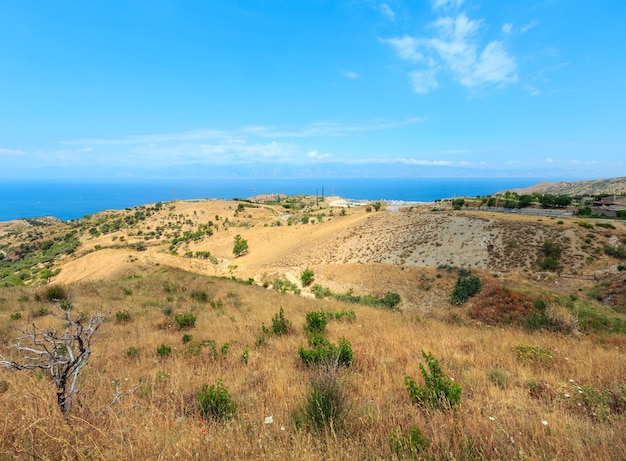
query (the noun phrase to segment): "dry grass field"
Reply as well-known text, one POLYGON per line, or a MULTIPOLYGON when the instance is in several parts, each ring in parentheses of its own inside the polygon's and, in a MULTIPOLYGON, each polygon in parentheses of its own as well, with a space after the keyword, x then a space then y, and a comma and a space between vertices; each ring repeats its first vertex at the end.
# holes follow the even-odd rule
POLYGON ((57 405, 54 385, 47 373, 0 369, 0 459, 317 459, 596 460, 626 459, 626 273, 617 269, 624 263, 604 249, 625 246, 626 229, 620 221, 605 227, 571 218, 563 220, 481 212, 435 211, 425 206, 395 212, 331 207, 332 198, 316 206, 314 198, 302 198, 285 208, 284 204, 223 201, 176 202, 101 213, 65 224, 51 220, 0 224, 0 257, 15 264, 31 256, 31 267, 17 266, 16 274, 5 274, 0 292, 0 353, 10 358, 17 331, 33 323, 45 327, 58 326, 45 290, 56 285, 67 291, 76 314, 109 313, 92 341, 92 355, 80 376, 73 408, 64 415, 57 405), (450 408, 415 404, 405 386, 405 375, 424 385, 420 365, 427 367, 421 351, 434 355, 446 376, 462 387, 460 403, 450 408), (347 339, 354 354, 351 366, 305 365, 298 350, 308 346, 307 313, 326 311, 326 338, 332 345, 347 339), (236 409, 230 417, 216 418, 200 413, 197 397, 203 386, 222 383, 236 409), (305 415, 314 385, 326 383, 338 411, 330 423, 318 428, 305 415), (449 303, 459 279, 469 273, 480 278, 483 289, 462 306, 449 303), (538 269, 546 240, 561 245, 560 267, 552 272, 538 269), (349 301, 380 298, 391 291, 402 299, 395 309, 349 301), (291 327, 284 335, 272 333, 273 321, 281 310, 291 327), (246 239, 250 251, 236 258, 232 250, 236 234, 246 239), (195 325, 180 329, 176 314, 193 314, 195 325), (73 242, 72 249, 47 259, 40 255, 73 242), (314 272, 314 283, 303 287, 300 275, 308 268, 314 272), (320 299, 314 296, 316 284, 332 294, 320 299), (171 346, 170 354, 156 352, 160 346, 171 346), (121 399, 113 404, 117 385, 121 399))

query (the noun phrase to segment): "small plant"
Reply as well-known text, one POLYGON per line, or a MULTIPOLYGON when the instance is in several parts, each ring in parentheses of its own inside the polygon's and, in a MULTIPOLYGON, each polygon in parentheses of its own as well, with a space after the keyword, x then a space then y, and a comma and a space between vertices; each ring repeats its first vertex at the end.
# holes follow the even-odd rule
POLYGON ((454 289, 450 303, 456 305, 460 305, 464 304, 472 297, 478 294, 482 289, 482 284, 480 278, 464 270, 461 270, 458 277, 456 285, 454 289))
POLYGON ((22 314, 19 312, 15 312, 10 315, 10 319, 16 321, 21 319, 22 318, 22 314))
POLYGON ((197 302, 206 303, 209 301, 207 293, 205 291, 195 290, 190 293, 190 295, 191 299, 197 302))
POLYGON ((191 342, 193 338, 194 337, 190 334, 185 333, 187 334, 183 334, 182 338, 182 342, 183 344, 187 344, 191 342))
POLYGON ((161 357, 166 357, 170 355, 172 351, 172 347, 164 344, 161 344, 161 345, 157 347, 157 355, 161 357))
POLYGON ((126 354, 128 358, 133 359, 139 356, 139 350, 134 346, 130 346, 126 354))
POLYGON ((333 433, 344 425, 350 409, 346 393, 342 384, 338 379, 335 370, 326 370, 312 379, 310 389, 306 397, 302 408, 297 411, 294 417, 297 429, 303 426, 318 431, 322 431, 329 430, 333 433))
POLYGON ((405 376, 405 385, 412 400, 420 406, 424 406, 428 404, 433 407, 447 409, 454 408, 460 404, 462 390, 461 386, 446 375, 442 371, 438 361, 431 353, 427 354, 422 350, 422 355, 428 365, 428 372, 421 363, 419 366, 425 382, 425 386, 417 386, 414 380, 408 375, 405 376))
POLYGON ((195 326, 196 318, 194 314, 190 313, 178 313, 174 316, 174 320, 180 330, 192 328, 195 326))
POLYGON ((203 384, 201 389, 197 395, 197 406, 200 413, 203 418, 211 418, 215 420, 222 420, 231 418, 234 414, 236 410, 236 406, 231 397, 229 392, 224 386, 221 380, 218 380, 217 383, 210 386, 203 384))
POLYGON ((543 258, 540 258, 538 263, 541 270, 546 271, 559 271, 563 268, 560 261, 562 252, 562 246, 558 243, 553 242, 548 240, 544 242, 542 248, 543 258))
POLYGON ((345 338, 341 338, 338 346, 333 345, 321 334, 310 334, 308 341, 310 349, 299 348, 298 353, 305 365, 329 365, 350 367, 354 360, 351 344, 345 338))
POLYGON ((116 314, 116 321, 119 323, 124 323, 129 321, 131 317, 129 312, 126 310, 122 310, 124 311, 117 311, 116 314))
POLYGON ((554 357, 549 351, 538 346, 534 346, 519 344, 513 347, 513 351, 519 360, 525 363, 532 363, 541 365, 547 368, 549 368, 554 357))
POLYGON ((248 252, 249 248, 247 240, 243 239, 240 234, 237 234, 234 239, 234 246, 232 251, 236 258, 237 257, 241 256, 244 254, 248 252))
POLYGON ((67 298, 67 292, 65 288, 61 285, 55 284, 56 285, 51 285, 46 288, 45 293, 45 298, 50 301, 55 302, 62 300, 67 298))
POLYGON ((314 278, 314 274, 313 270, 307 268, 307 269, 303 271, 300 278, 303 285, 304 286, 308 286, 313 282, 314 278))
POLYGON ((242 354, 240 358, 241 362, 248 364, 249 356, 249 350, 247 347, 242 354))
POLYGON ((282 307, 281 307, 278 314, 275 315, 272 319, 272 332, 276 335, 283 335, 289 332, 291 328, 291 322, 284 317, 284 311, 282 307))
POLYGON ((495 385, 503 389, 507 387, 509 383, 509 377, 508 373, 504 370, 499 368, 495 368, 490 370, 488 374, 490 381, 495 385))
POLYGON ((220 348, 220 354, 223 356, 227 355, 227 354, 229 347, 229 343, 223 343, 220 348))
POLYGON ((326 327, 328 321, 324 312, 325 311, 312 311, 306 314, 306 324, 303 329, 310 334, 316 334, 323 333, 326 327))
POLYGON ((398 430, 389 437, 389 444, 392 454, 399 459, 406 457, 413 459, 420 459, 420 454, 430 447, 430 440, 425 436, 421 432, 417 426, 413 425, 409 428, 407 436, 403 434, 398 430))

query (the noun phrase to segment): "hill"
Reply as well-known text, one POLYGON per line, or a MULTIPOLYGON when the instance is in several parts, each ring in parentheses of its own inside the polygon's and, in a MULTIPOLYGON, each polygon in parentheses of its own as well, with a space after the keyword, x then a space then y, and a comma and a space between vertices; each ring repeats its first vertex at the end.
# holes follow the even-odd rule
POLYGON ((585 195, 622 194, 626 193, 626 177, 620 177, 616 178, 591 180, 585 180, 570 182, 542 182, 527 188, 512 189, 510 192, 516 192, 521 195, 524 194, 540 193, 561 194, 573 196, 578 195, 585 195))
MULTIPOLYGON (((0 224, 0 339, 5 347, 15 344, 16 329, 55 325, 50 289, 68 293, 75 311, 88 317, 100 310, 109 313, 92 342, 93 353, 78 382, 79 390, 73 410, 64 416, 57 408, 53 385, 47 372, 19 372, 0 369, 0 398, 7 410, 0 445, 0 458, 143 459, 293 459, 515 459, 625 459, 626 405, 626 289, 624 278, 626 231, 623 221, 562 219, 502 213, 411 207, 395 212, 372 206, 339 207, 335 197, 316 205, 315 198, 281 196, 249 201, 180 201, 102 212, 68 223, 45 219, 0 224), (420 365, 429 370, 421 351, 436 357, 443 372, 462 388, 460 405, 448 408, 413 402, 405 384, 405 375, 424 385, 420 365), (198 410, 198 392, 222 385, 236 409, 232 417, 219 418, 198 410), (302 359, 322 350, 329 353, 348 344, 354 358, 350 366, 308 364, 302 359), (322 337, 310 337, 305 330, 314 311, 328 322, 322 337), (247 241, 249 250, 237 258, 232 251, 237 235, 247 241), (312 270, 313 283, 304 285, 301 275, 312 270), (314 418, 323 401, 328 411, 314 418), (193 323, 181 326, 184 316, 193 316, 193 323)), ((15 350, 6 348, 0 353, 6 357, 15 350)))

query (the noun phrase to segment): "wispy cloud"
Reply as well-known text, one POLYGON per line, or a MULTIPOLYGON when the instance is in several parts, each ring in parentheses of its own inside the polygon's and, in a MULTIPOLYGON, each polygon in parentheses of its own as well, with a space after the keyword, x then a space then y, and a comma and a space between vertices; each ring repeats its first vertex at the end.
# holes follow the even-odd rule
POLYGON ((513 30, 513 24, 511 23, 507 23, 502 26, 502 31, 506 34, 510 34, 513 30))
POLYGON ((0 156, 2 156, 7 155, 5 156, 14 155, 20 155, 24 154, 24 151, 20 150, 3 148, 0 148, 0 156))
POLYGON ((349 71, 347 71, 343 73, 344 76, 350 79, 355 79, 359 78, 359 74, 355 73, 357 72, 349 71))
POLYGON ((328 153, 324 153, 322 154, 317 151, 318 150, 315 150, 308 152, 307 157, 311 159, 321 160, 330 158, 332 155, 328 153))
POLYGON ((533 21, 520 27, 520 31, 523 33, 524 33, 535 27, 539 25, 539 22, 535 20, 533 20, 533 21))
MULTIPOLYGON (((421 67, 409 71, 409 77, 416 93, 426 93, 438 87, 437 73, 448 73, 463 86, 473 89, 489 86, 506 84, 517 80, 517 64, 515 58, 508 54, 505 44, 501 41, 494 40, 481 47, 478 31, 483 27, 483 21, 479 19, 471 19, 464 13, 460 13, 455 16, 443 16, 428 25, 427 29, 435 31, 432 37, 414 37, 407 35, 382 40, 391 45, 400 58, 421 67)), ((462 1, 439 0, 432 5, 435 10, 445 8, 460 7, 462 1)), ((513 25, 505 25, 504 30, 508 30, 513 25)))
POLYGON ((464 2, 464 0, 434 0, 432 1, 433 9, 437 10, 442 9, 457 9, 461 7, 461 6, 464 2))
POLYGON ((388 19, 392 21, 395 20, 395 13, 390 6, 386 3, 382 3, 379 5, 379 9, 383 15, 384 16, 388 19))

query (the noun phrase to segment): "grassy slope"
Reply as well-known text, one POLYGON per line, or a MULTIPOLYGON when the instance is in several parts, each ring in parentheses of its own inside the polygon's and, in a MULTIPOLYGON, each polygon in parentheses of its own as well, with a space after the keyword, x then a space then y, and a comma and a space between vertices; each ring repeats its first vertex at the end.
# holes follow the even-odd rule
MULTIPOLYGON (((624 334, 528 332, 516 326, 488 326, 471 318, 472 311, 489 299, 479 297, 464 307, 451 307, 447 302, 456 277, 456 271, 383 264, 366 258, 377 251, 375 240, 362 245, 372 214, 351 210, 341 229, 331 221, 320 226, 262 227, 278 215, 267 209, 246 209, 244 218, 256 226, 221 229, 212 236, 178 250, 209 250, 220 259, 218 264, 168 255, 167 244, 149 239, 146 253, 120 249, 98 250, 82 258, 67 257, 59 277, 65 274, 77 310, 91 312, 100 308, 112 313, 97 335, 90 363, 81 376, 78 402, 70 415, 64 418, 56 408, 53 387, 47 378, 30 373, 0 370, 0 400, 5 408, 0 447, 0 458, 89 459, 207 459, 391 459, 389 435, 416 425, 432 443, 420 456, 438 459, 626 459, 624 401, 618 397, 626 375, 626 343, 624 334), (305 398, 313 372, 303 367, 296 351, 308 341, 302 328, 307 312, 321 309, 336 311, 354 309, 356 321, 330 322, 328 336, 334 344, 343 336, 351 342, 356 360, 352 368, 339 374, 350 408, 344 427, 323 434, 295 428, 293 416, 305 398), (357 293, 396 290, 402 294, 402 313, 328 300, 307 299, 196 273, 246 277, 294 276, 311 262, 318 281, 338 292, 352 286, 357 293), (461 407, 455 412, 419 408, 410 401, 402 380, 407 373, 420 383, 421 349, 432 353, 463 390, 461 407), (221 378, 238 407, 234 419, 221 423, 201 421, 193 399, 203 383, 212 384, 221 378), (217 347, 229 343, 227 354, 216 358, 186 354, 182 334, 174 325, 172 314, 192 311, 197 317, 196 327, 186 332, 198 340, 214 340, 217 347), (256 346, 262 324, 269 325, 281 306, 294 327, 291 335, 267 338, 264 346, 256 346), (549 366, 520 360, 513 350, 519 344, 543 347, 555 356, 549 366), (319 249, 331 244, 329 234, 342 239, 336 248, 359 250, 364 261, 327 260, 319 249), (236 260, 229 254, 234 233, 242 233, 251 243, 251 254, 236 260), (102 415, 112 398, 113 380, 119 380, 124 390, 140 388, 102 415), (297 259, 295 249, 313 240, 315 260, 297 259), (174 346, 172 357, 160 359, 155 352, 160 343, 174 346), (193 292, 205 292, 216 307, 192 299, 193 292), (116 322, 115 311, 128 310, 130 322, 116 322), (245 349, 251 350, 247 365, 239 360, 245 349), (139 350, 137 358, 126 357, 131 345, 139 350), (95 269, 87 279, 76 276, 95 269), (274 423, 265 425, 264 418, 271 415, 274 423)), ((606 291, 621 280, 590 281, 549 277, 538 280, 528 267, 503 279, 478 268, 486 288, 503 284, 533 297, 575 299, 576 306, 600 307, 585 295, 595 284, 606 291)), ((50 322, 50 317, 33 317, 50 304, 37 300, 44 287, 31 286, 0 289, 0 336, 5 345, 27 321, 50 322), (10 320, 10 314, 21 312, 21 320, 10 320)), ((217 213, 234 221, 233 204, 219 203, 216 210, 182 203, 176 214, 203 222, 217 213)), ((598 234, 591 241, 608 239, 606 229, 588 230, 568 221, 563 226, 571 232, 578 252, 588 233, 598 234)), ((85 231, 81 251, 113 243, 111 234, 91 239, 85 231)), ((598 255, 582 267, 589 273, 614 262, 598 255)), ((143 233, 155 228, 156 222, 143 223, 143 233)), ((124 230, 126 242, 138 239, 124 230)), ((519 231, 518 245, 528 243, 519 231)), ((582 253, 593 256, 593 244, 582 253)), ((397 250, 379 243, 387 252, 397 250)), ((158 216, 166 223, 166 210, 158 216)), ((611 232, 623 238, 622 229, 611 232)))

